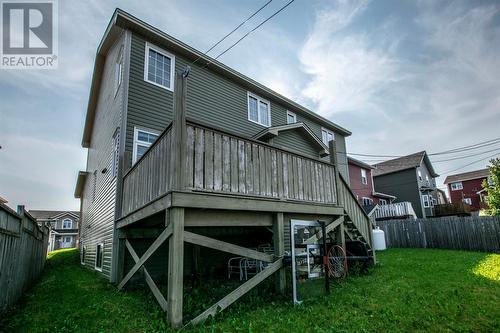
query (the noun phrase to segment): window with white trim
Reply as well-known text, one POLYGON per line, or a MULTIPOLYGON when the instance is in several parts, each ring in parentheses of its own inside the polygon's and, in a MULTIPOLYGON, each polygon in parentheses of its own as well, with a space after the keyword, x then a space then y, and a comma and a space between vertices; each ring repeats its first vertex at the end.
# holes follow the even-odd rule
POLYGON ((472 205, 472 199, 470 198, 465 198, 464 197, 463 202, 469 205, 472 205))
POLYGON ((421 170, 418 170, 418 178, 421 182, 423 180, 421 170))
POLYGON ((63 219, 62 222, 62 229, 72 229, 72 227, 73 221, 70 219, 63 219))
POLYGON ((462 182, 454 182, 456 183, 451 183, 451 187, 450 185, 452 191, 462 190, 463 189, 463 185, 462 182))
POLYGON ((173 91, 174 81, 175 61, 175 57, 170 53, 148 43, 146 43, 145 52, 145 57, 144 80, 160 87, 173 91))
POLYGON ((123 45, 120 49, 115 65, 115 96, 121 84, 123 79, 123 45))
POLYGON ((119 148, 120 136, 119 127, 115 132, 115 133, 112 139, 112 143, 113 147, 112 150, 112 154, 111 169, 112 177, 116 177, 118 172, 119 156, 119 148))
POLYGON ((422 195, 422 200, 424 208, 429 208, 430 206, 429 196, 425 194, 426 195, 422 195))
POLYGON ((290 111, 287 111, 287 124, 292 124, 297 122, 297 119, 296 114, 290 111))
POLYGON ((432 204, 433 206, 437 205, 437 199, 436 198, 432 198, 432 204))
POLYGON ((425 176, 427 185, 430 185, 429 176, 426 174, 425 176))
POLYGON ((365 169, 361 168, 360 171, 361 169, 361 180, 362 184, 368 184, 367 175, 367 173, 365 169))
POLYGON ((95 269, 99 271, 102 271, 103 257, 103 243, 98 243, 96 246, 95 266, 95 269))
POLYGON ((156 140, 159 136, 159 133, 151 130, 147 130, 134 127, 133 155, 132 159, 132 163, 134 163, 141 158, 148 149, 156 140))
POLYGON ((333 131, 331 131, 325 128, 323 128, 321 129, 322 133, 322 139, 323 143, 327 146, 329 146, 329 142, 335 139, 333 131))
POLYGON ((379 205, 387 205, 387 200, 385 199, 379 199, 379 205))
POLYGON ((363 206, 367 206, 373 204, 373 200, 372 199, 367 197, 363 197, 362 200, 362 202, 363 206))
POLYGON ((63 242, 66 243, 71 243, 72 241, 72 236, 63 236, 63 242))
POLYGON ((269 101, 265 100, 258 96, 248 92, 248 120, 259 124, 263 126, 270 127, 271 125, 271 109, 269 101))

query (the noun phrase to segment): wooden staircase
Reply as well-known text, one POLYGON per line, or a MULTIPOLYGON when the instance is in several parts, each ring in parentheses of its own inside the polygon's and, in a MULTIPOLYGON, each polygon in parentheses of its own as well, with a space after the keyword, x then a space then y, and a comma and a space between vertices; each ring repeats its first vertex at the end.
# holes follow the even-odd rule
POLYGON ((372 222, 360 204, 357 200, 343 176, 339 174, 338 190, 339 198, 339 204, 343 206, 345 215, 344 218, 344 229, 345 233, 349 238, 350 240, 363 242, 367 247, 369 255, 372 256, 375 262, 375 252, 373 251, 372 234, 372 222))

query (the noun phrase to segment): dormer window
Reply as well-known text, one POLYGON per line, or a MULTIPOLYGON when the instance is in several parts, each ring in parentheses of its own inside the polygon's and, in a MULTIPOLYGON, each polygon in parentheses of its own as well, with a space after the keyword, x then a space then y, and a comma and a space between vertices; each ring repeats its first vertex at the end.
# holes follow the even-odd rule
POLYGON ((74 222, 70 219, 63 219, 62 222, 62 229, 72 229, 72 222, 74 222))
POLYGON ((295 113, 288 111, 287 112, 287 124, 292 124, 297 122, 297 118, 295 113))
POLYGON ((248 120, 254 122, 263 126, 267 127, 271 126, 271 120, 270 101, 265 100, 258 96, 248 92, 248 120))
POLYGON ((155 85, 168 90, 173 91, 174 84, 175 57, 171 54, 151 44, 146 43, 145 53, 145 57, 144 80, 155 85))
POLYGON ((322 139, 323 143, 327 146, 329 146, 329 142, 333 140, 334 140, 334 133, 331 131, 325 128, 322 128, 322 139))
POLYGON ((367 177, 367 173, 365 169, 361 169, 361 180, 362 184, 367 185, 368 183, 367 177))

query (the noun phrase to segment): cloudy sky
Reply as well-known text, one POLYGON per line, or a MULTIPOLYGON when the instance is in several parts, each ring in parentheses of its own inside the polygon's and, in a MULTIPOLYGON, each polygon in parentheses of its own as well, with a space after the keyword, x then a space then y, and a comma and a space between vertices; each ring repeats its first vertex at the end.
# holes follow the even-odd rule
MULTIPOLYGON (((433 152, 469 145, 500 137, 500 3, 495 1, 317 1, 296 0, 289 7, 219 59, 226 64, 319 113, 353 132, 348 141, 348 152, 382 155, 403 155, 422 150, 433 152)), ((79 209, 79 203, 73 196, 77 172, 86 168, 86 151, 80 146, 95 51, 115 7, 119 7, 201 50, 205 50, 268 0, 222 1, 87 1, 65 0, 59 2, 59 69, 49 71, 0 71, 0 196, 7 198, 12 206, 23 203, 30 209, 79 209)), ((495 152, 480 153, 500 147, 494 145, 480 150, 434 158, 436 170, 442 174, 484 158, 456 172, 485 167, 487 158, 495 152), (442 162, 441 160, 474 154, 468 158, 442 162)), ((271 4, 243 28, 239 37, 289 0, 273 0, 271 4)), ((215 49, 210 55, 216 55, 236 39, 233 39, 215 49)))

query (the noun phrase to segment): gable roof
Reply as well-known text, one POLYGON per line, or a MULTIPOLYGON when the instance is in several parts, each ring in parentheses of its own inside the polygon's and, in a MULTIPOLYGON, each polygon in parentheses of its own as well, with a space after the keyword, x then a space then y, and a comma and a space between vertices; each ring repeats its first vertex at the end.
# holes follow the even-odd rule
POLYGON ((80 216, 80 212, 78 211, 63 211, 43 210, 30 210, 29 212, 35 219, 40 220, 54 219, 63 216, 67 214, 73 215, 74 217, 79 218, 80 216))
POLYGON ((353 164, 358 166, 362 168, 369 169, 375 169, 375 167, 371 165, 356 159, 352 157, 348 156, 347 159, 349 164, 353 164))
POLYGON ((444 184, 447 184, 460 181, 472 180, 476 179, 487 178, 490 174, 490 172, 488 168, 484 169, 482 169, 463 173, 451 175, 447 176, 444 181, 444 184))
POLYGON ((439 176, 435 171, 425 150, 410 155, 404 156, 386 161, 380 163, 374 164, 375 169, 372 172, 374 177, 392 173, 409 169, 418 167, 424 162, 432 177, 437 177, 439 176))
POLYGON ((292 111, 304 114, 308 116, 324 126, 333 129, 344 136, 348 136, 353 133, 276 92, 199 51, 156 28, 144 22, 130 14, 118 8, 117 8, 112 16, 104 35, 98 47, 96 57, 93 74, 82 141, 82 146, 88 148, 90 145, 91 136, 94 124, 95 112, 104 65, 106 55, 116 39, 124 29, 127 29, 147 37, 159 44, 166 46, 184 57, 188 60, 193 60, 198 59, 197 64, 191 66, 209 66, 211 70, 219 74, 244 86, 263 97, 271 98, 279 102, 292 111))
POLYGON ((300 130, 307 135, 318 148, 320 156, 324 157, 325 156, 329 155, 329 149, 310 128, 310 127, 302 122, 297 122, 297 123, 275 126, 269 127, 256 134, 253 138, 261 140, 271 138, 279 135, 279 132, 283 131, 296 130, 300 130))

